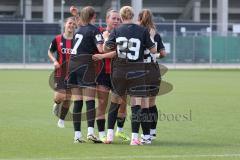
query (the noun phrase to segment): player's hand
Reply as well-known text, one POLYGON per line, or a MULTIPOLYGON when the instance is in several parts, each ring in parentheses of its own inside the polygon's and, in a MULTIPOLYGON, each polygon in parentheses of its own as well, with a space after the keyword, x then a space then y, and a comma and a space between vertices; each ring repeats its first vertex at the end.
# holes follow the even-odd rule
POLYGON ((102 54, 94 54, 92 57, 93 60, 95 61, 102 60, 104 58, 102 54))
POLYGON ((78 14, 78 10, 75 6, 71 6, 70 8, 70 12, 72 16, 77 16, 78 14))
POLYGON ((161 59, 165 57, 165 55, 161 55, 160 53, 159 58, 161 59))
POLYGON ((156 58, 160 59, 160 53, 155 53, 156 57, 156 58))
POLYGON ((166 51, 165 50, 161 50, 160 53, 157 53, 157 58, 161 59, 165 57, 166 57, 166 51))
POLYGON ((60 68, 60 64, 56 61, 54 63, 55 70, 56 69, 60 68))
POLYGON ((166 51, 165 50, 161 50, 158 57, 160 58, 160 59, 165 57, 166 55, 166 51))

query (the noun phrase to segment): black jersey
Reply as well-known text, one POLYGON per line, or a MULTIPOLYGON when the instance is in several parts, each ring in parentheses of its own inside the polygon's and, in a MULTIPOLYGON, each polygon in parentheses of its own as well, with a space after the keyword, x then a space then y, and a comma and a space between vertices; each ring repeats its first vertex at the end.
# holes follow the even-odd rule
POLYGON ((95 26, 91 24, 87 24, 89 25, 79 27, 79 28, 76 32, 74 36, 74 49, 73 47, 74 54, 78 55, 83 54, 93 54, 97 52, 98 51, 97 46, 97 44, 103 44, 103 39, 101 34, 98 28, 95 26))
MULTIPOLYGON (((154 42, 157 47, 157 52, 159 53, 160 51, 165 49, 164 45, 162 41, 162 39, 159 33, 156 33, 154 36, 154 42)), ((144 53, 144 61, 145 63, 156 62, 156 54, 149 53, 151 52, 147 49, 146 49, 144 53)))
POLYGON ((55 77, 64 77, 66 76, 68 71, 68 67, 70 56, 70 55, 72 52, 73 43, 73 39, 65 39, 63 35, 57 35, 53 40, 50 45, 49 50, 53 53, 57 53, 56 55, 56 59, 60 65, 61 67, 55 71, 55 77))
POLYGON ((145 28, 136 24, 122 24, 121 26, 113 30, 110 35, 108 41, 106 41, 106 46, 109 48, 113 48, 117 45, 117 52, 118 58, 126 59, 131 62, 143 62, 144 56, 144 50, 148 48, 149 49, 156 46, 155 45, 152 41, 151 41, 149 32, 148 32, 147 28, 145 28))

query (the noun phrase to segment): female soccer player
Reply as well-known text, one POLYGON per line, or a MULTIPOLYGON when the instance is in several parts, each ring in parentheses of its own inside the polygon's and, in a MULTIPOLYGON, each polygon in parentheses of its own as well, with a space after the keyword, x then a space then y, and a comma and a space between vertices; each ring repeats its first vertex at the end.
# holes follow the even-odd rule
MULTIPOLYGON (((111 77, 111 60, 112 59, 108 58, 103 60, 103 66, 97 79, 97 92, 98 98, 97 119, 97 123, 99 132, 99 136, 100 140, 105 141, 106 141, 105 128, 105 117, 107 105, 108 103, 109 93, 112 88, 111 77)), ((106 20, 107 26, 105 30, 104 32, 103 30, 103 37, 106 41, 107 40, 110 34, 111 30, 119 26, 120 22, 120 16, 118 12, 112 9, 107 12, 106 16, 106 20)), ((119 137, 120 138, 124 141, 129 141, 130 139, 123 131, 123 126, 125 121, 126 113, 126 103, 122 103, 119 109, 119 111, 117 121, 117 130, 115 134, 115 136, 119 137)))
POLYGON ((83 96, 86 102, 87 112, 88 130, 87 139, 97 143, 101 142, 94 134, 95 110, 95 91, 96 85, 95 81, 96 77, 95 70, 95 64, 92 59, 92 55, 97 52, 102 53, 103 51, 102 47, 103 41, 102 36, 97 27, 91 24, 96 18, 96 14, 93 7, 88 6, 83 8, 80 13, 81 25, 76 32, 74 36, 74 44, 73 53, 70 59, 70 69, 68 82, 69 86, 71 86, 74 97, 73 118, 73 122, 75 134, 74 139, 74 143, 80 143, 84 142, 81 132, 81 115, 83 103, 83 96))
POLYGON ((65 82, 67 76, 69 60, 70 54, 72 53, 73 41, 73 36, 76 25, 73 17, 72 17, 65 19, 64 32, 64 33, 55 37, 50 46, 48 51, 48 55, 50 59, 53 63, 55 68, 54 80, 55 84, 55 94, 54 99, 55 103, 53 107, 53 111, 55 115, 59 116, 59 112, 60 112, 60 116, 59 120, 57 124, 59 128, 64 128, 64 120, 69 109, 70 103, 70 91, 67 87, 66 83, 65 82), (54 55, 55 51, 58 54, 54 55))
MULTIPOLYGON (((144 88, 146 76, 148 76, 146 72, 143 64, 144 54, 144 49, 149 49, 152 53, 156 53, 155 44, 151 41, 149 31, 145 28, 140 26, 133 23, 134 12, 131 6, 125 6, 120 9, 120 14, 123 24, 119 27, 113 30, 110 35, 108 41, 106 41, 104 48, 104 52, 115 50, 117 45, 117 55, 116 59, 112 62, 112 81, 115 94, 120 97, 124 97, 127 93, 131 97, 132 123, 132 136, 130 145, 138 145, 143 144, 139 141, 138 136, 140 124, 140 119, 145 118, 142 116, 147 116, 148 121, 148 113, 144 109, 141 113, 141 108, 149 107, 147 106, 148 99, 142 97, 146 97, 149 95, 144 88)), ((117 116, 117 113, 120 103, 111 102, 108 120, 109 118, 110 122, 115 120, 117 116)), ((148 127, 147 120, 143 126, 143 130, 147 130, 147 132, 150 132, 148 127)), ((103 55, 95 58, 101 58, 111 56, 113 55, 107 53, 103 55)), ((107 141, 111 142, 112 138, 112 134, 107 134, 107 141)), ((148 134, 149 138, 150 138, 150 133, 148 134)))
MULTIPOLYGON (((151 139, 157 138, 156 137, 156 129, 158 118, 158 112, 155 101, 156 101, 156 94, 157 96, 159 90, 161 77, 160 72, 159 66, 156 60, 158 54, 152 54, 149 50, 146 50, 145 53, 144 63, 150 63, 146 65, 152 73, 150 73, 157 76, 151 77, 154 79, 150 79, 148 80, 152 82, 152 87, 148 88, 156 91, 149 99, 149 103, 150 121, 150 131, 151 139)), ((155 43, 157 46, 157 50, 160 56, 159 58, 161 58, 165 57, 166 53, 165 52, 165 48, 162 42, 161 36, 158 34, 154 23, 152 19, 152 15, 151 11, 147 9, 143 9, 139 14, 138 17, 138 21, 140 25, 146 27, 150 33, 151 38, 155 43)))

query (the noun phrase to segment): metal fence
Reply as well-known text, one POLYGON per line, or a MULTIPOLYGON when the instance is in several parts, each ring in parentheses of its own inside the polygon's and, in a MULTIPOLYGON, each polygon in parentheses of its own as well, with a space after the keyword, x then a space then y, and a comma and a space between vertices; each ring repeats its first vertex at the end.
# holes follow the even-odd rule
MULTIPOLYGON (((161 35, 167 51, 167 57, 160 62, 166 63, 179 64, 177 63, 192 64, 196 64, 200 63, 209 64, 221 63, 228 64, 235 64, 240 63, 240 38, 239 33, 236 33, 229 31, 226 36, 220 36, 216 31, 216 24, 212 24, 212 30, 208 23, 179 23, 172 21, 174 22, 157 24, 157 28, 161 35)), ((0 63, 20 63, 24 64, 33 63, 49 63, 47 52, 49 45, 56 34, 60 33, 61 28, 59 24, 46 24, 34 22, 0 22, 0 63)), ((234 24, 229 24, 230 29, 234 24)))

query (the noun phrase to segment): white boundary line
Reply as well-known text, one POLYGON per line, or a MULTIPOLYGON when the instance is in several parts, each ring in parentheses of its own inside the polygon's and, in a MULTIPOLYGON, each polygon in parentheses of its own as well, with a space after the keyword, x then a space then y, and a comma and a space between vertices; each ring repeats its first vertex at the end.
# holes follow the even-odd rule
POLYGON ((190 155, 192 154, 186 155, 167 155, 145 156, 147 155, 139 156, 106 156, 88 157, 75 157, 57 158, 5 158, 7 159, 0 158, 0 160, 72 160, 79 159, 83 160, 98 159, 133 159, 131 158, 140 159, 165 159, 169 158, 173 159, 186 158, 190 159, 193 158, 228 158, 232 157, 233 158, 240 158, 240 153, 238 154, 211 154, 213 155, 206 154, 202 154, 190 155))

